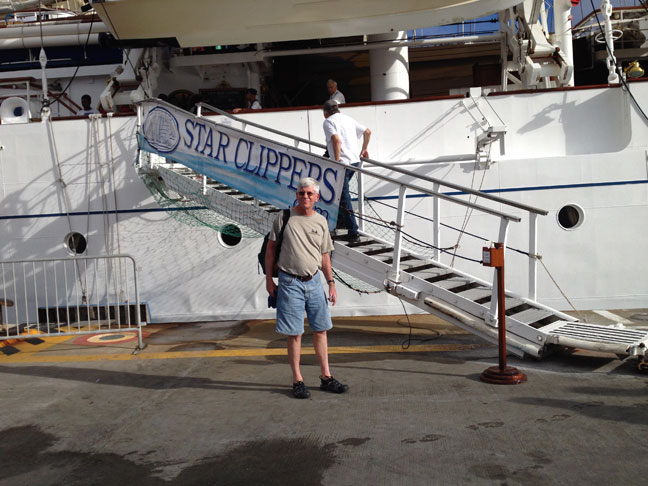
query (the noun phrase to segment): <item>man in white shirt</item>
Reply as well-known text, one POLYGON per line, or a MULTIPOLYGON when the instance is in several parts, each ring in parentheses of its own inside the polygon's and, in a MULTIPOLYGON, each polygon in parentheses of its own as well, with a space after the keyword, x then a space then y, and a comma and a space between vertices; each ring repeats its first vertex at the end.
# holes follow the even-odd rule
MULTIPOLYGON (((323 110, 325 119, 323 125, 327 146, 327 150, 331 158, 346 165, 357 165, 362 157, 369 158, 367 150, 371 135, 371 130, 357 122, 347 115, 340 113, 338 103, 332 100, 327 100, 324 105, 323 110), (362 137, 362 146, 359 142, 362 137)), ((348 229, 348 241, 357 241, 359 237, 358 232, 358 226, 353 211, 349 188, 349 183, 355 172, 346 168, 344 183, 340 199, 340 209, 338 213, 338 218, 344 227, 348 229)))
POLYGON ((92 108, 91 103, 92 103, 91 96, 87 94, 84 94, 81 99, 82 105, 83 108, 77 112, 77 115, 84 115, 97 114, 99 113, 96 109, 92 108))
POLYGON ((251 88, 247 90, 246 94, 246 98, 248 106, 247 107, 254 110, 261 109, 262 107, 260 103, 256 98, 257 94, 257 90, 253 88, 251 88))
POLYGON ((343 104, 346 103, 345 97, 338 89, 336 80, 330 79, 327 82, 327 88, 329 95, 329 100, 335 101, 339 104, 343 104))
MULTIPOLYGON (((256 98, 257 94, 257 90, 253 88, 246 89, 246 109, 257 110, 262 109, 262 105, 260 103, 256 98)), ((236 108, 232 111, 235 113, 239 113, 244 109, 240 108, 236 108)))

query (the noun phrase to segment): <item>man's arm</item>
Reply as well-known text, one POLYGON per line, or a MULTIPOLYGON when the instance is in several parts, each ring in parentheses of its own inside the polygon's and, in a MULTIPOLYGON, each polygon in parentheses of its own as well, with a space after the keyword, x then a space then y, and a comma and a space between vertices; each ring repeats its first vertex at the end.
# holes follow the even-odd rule
POLYGON ((371 130, 367 127, 363 133, 363 143, 361 153, 360 152, 361 157, 368 158, 369 156, 368 151, 368 147, 371 136, 371 130))
POLYGON ((268 240, 268 244, 266 250, 265 260, 266 278, 266 288, 267 292, 271 295, 276 296, 277 290, 277 286, 273 279, 273 272, 277 245, 276 241, 268 240))
POLYGON ((340 137, 338 134, 334 134, 333 136, 332 134, 331 140, 333 148, 333 156, 334 160, 339 161, 340 161, 341 155, 341 148, 342 142, 340 137))
POLYGON ((327 251, 327 253, 322 254, 322 271, 326 279, 328 285, 329 291, 329 300, 334 306, 337 301, 337 294, 334 281, 331 263, 330 255, 327 251))

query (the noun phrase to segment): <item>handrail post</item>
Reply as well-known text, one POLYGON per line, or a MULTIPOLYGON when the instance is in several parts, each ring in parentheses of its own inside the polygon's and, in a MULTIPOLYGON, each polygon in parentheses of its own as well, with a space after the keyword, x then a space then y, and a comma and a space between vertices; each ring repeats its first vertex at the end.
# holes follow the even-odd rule
POLYGON ((396 224, 397 224, 395 235, 392 267, 390 279, 394 281, 399 281, 400 267, 400 258, 402 242, 402 229, 404 225, 406 195, 407 187, 403 185, 399 185, 399 196, 397 220, 396 224))
MULTIPOLYGON (((359 230, 363 232, 365 231, 365 221, 364 217, 365 211, 364 184, 364 174, 360 171, 357 172, 358 196, 358 214, 359 212, 358 224, 359 230)), ((363 167, 364 161, 361 159, 358 166, 361 170, 363 167)))
POLYGON ((513 367, 507 366, 506 359, 506 320, 505 297, 504 257, 505 247, 505 243, 499 242, 494 244, 494 248, 483 248, 483 265, 493 267, 497 277, 497 297, 499 301, 498 312, 498 336, 499 366, 488 367, 480 376, 480 379, 488 383, 497 384, 520 384, 526 382, 527 378, 525 374, 513 367))
MULTIPOLYGON (((493 277, 492 292, 490 308, 490 312, 488 318, 491 324, 497 323, 498 309, 498 293, 497 291, 499 283, 499 272, 495 271, 493 277)), ((506 249, 506 245, 509 221, 507 218, 500 218, 500 225, 498 241, 502 243, 503 247, 502 252, 504 253, 506 249)), ((501 256, 504 257, 504 254, 501 256)))
MULTIPOLYGON (((440 244, 440 198, 434 195, 433 200, 433 243, 434 247, 433 252, 434 260, 439 261, 441 257, 440 244)), ((440 183, 433 183, 433 191, 437 194, 440 190, 440 183)))
POLYGON ((537 297, 537 272, 538 268, 537 245, 537 213, 529 213, 529 283, 528 298, 535 301, 537 297))

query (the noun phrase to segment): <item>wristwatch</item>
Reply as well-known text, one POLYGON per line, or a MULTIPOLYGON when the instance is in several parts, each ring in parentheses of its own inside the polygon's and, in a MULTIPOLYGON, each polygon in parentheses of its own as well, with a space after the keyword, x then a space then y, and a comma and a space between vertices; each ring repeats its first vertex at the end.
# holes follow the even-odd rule
POLYGON ((330 279, 332 280, 327 280, 328 285, 329 284, 334 283, 334 279, 330 279))

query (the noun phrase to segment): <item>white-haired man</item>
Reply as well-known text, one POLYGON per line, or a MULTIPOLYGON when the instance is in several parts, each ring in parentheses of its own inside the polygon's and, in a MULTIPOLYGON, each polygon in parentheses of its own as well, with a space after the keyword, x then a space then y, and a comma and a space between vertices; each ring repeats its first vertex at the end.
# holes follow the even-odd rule
POLYGON ((314 210, 314 205, 319 199, 319 183, 313 178, 303 178, 298 182, 297 197, 298 204, 291 209, 290 217, 285 225, 278 261, 278 286, 274 283, 271 270, 274 266, 278 239, 283 223, 283 214, 275 219, 269 238, 266 255, 266 289, 270 295, 276 297, 277 314, 276 331, 287 337, 288 356, 293 378, 293 395, 297 398, 310 398, 310 392, 304 383, 300 368, 301 344, 304 327, 304 312, 308 318, 309 327, 313 333, 313 344, 320 367, 320 389, 336 393, 344 393, 349 388, 332 377, 329 367, 328 356, 327 331, 333 328, 326 295, 322 286, 320 273, 324 275, 329 291, 328 301, 335 305, 337 298, 330 257, 333 246, 326 219, 314 210))
POLYGON ((338 85, 336 81, 330 78, 327 82, 327 90, 329 94, 329 100, 335 101, 339 104, 345 104, 346 102, 345 97, 342 92, 338 91, 338 85))

